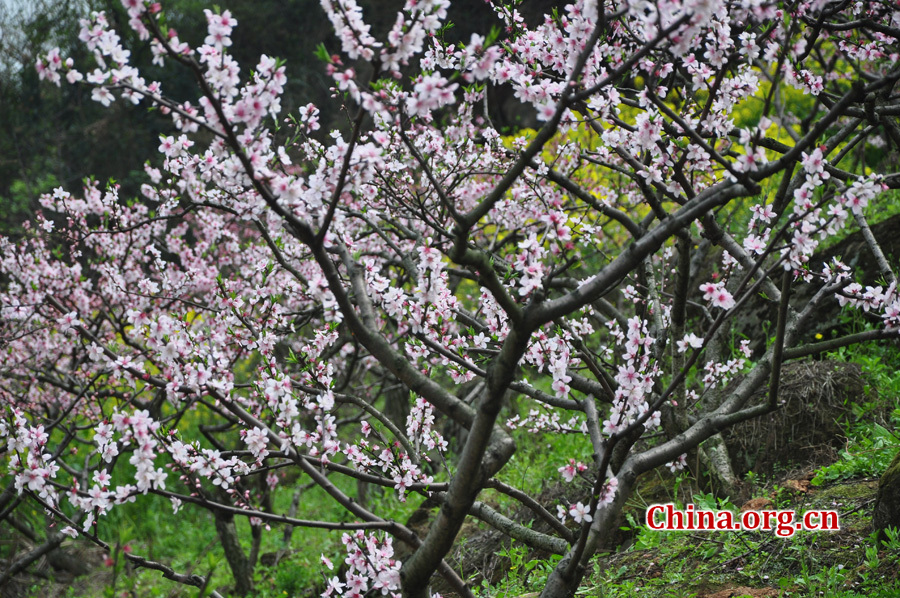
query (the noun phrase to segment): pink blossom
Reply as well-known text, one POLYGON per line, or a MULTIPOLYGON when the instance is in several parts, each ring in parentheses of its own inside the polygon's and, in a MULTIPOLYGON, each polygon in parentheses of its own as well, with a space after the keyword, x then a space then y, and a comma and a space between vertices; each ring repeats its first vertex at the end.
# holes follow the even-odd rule
POLYGON ((736 303, 730 293, 724 287, 724 283, 706 283, 700 286, 700 290, 704 292, 704 300, 709 301, 715 307, 719 307, 723 309, 731 309, 736 303))
POLYGON ((569 515, 571 515, 576 523, 588 523, 592 521, 592 517, 589 511, 589 508, 580 502, 571 505, 569 509, 569 515))

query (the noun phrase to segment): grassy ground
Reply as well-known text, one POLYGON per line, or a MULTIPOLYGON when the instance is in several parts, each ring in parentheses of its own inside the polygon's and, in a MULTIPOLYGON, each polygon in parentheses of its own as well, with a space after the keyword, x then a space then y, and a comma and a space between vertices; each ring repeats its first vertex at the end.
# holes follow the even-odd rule
MULTIPOLYGON (((900 592, 897 575, 900 562, 900 542, 877 548, 871 536, 871 508, 877 486, 877 480, 857 479, 794 492, 775 485, 764 496, 772 508, 806 511, 812 509, 833 509, 839 511, 841 530, 833 532, 797 532, 792 538, 780 538, 770 531, 714 532, 656 532, 643 528, 638 531, 634 545, 630 549, 598 561, 593 575, 583 588, 582 595, 614 597, 622 596, 723 598, 734 595, 849 598, 859 596, 899 596, 900 592)), ((698 496, 693 502, 711 506, 709 497, 698 496)), ((717 508, 736 508, 729 504, 719 504, 717 508)), ((789 484, 802 489, 804 484, 789 484)))

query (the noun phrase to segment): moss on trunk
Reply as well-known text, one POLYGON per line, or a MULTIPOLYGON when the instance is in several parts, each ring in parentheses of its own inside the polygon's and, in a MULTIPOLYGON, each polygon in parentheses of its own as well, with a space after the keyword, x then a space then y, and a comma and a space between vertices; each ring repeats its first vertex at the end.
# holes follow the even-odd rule
POLYGON ((898 453, 880 479, 872 520, 874 529, 879 532, 879 540, 883 542, 886 538, 884 530, 889 527, 900 528, 900 453, 898 453))

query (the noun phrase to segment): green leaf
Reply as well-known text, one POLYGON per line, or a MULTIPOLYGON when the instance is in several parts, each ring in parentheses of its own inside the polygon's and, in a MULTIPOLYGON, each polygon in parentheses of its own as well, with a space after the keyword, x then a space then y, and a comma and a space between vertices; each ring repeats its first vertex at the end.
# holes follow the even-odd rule
POLYGON ((316 48, 315 52, 315 56, 324 62, 331 63, 331 55, 328 51, 324 44, 325 43, 320 43, 316 48))

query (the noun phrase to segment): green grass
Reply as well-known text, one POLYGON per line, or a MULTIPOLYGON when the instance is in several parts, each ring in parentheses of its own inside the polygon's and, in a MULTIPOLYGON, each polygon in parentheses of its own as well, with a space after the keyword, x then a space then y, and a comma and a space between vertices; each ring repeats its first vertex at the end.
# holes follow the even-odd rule
MULTIPOLYGON (((741 587, 776 589, 780 596, 795 598, 853 598, 857 596, 900 596, 900 582, 895 575, 900 559, 900 541, 897 537, 885 547, 878 547, 870 533, 870 515, 863 507, 875 493, 870 484, 854 484, 838 484, 811 496, 795 496, 792 502, 783 506, 800 510, 836 508, 843 514, 840 532, 799 532, 790 538, 781 538, 764 531, 718 532, 656 532, 638 525, 634 544, 626 551, 595 559, 595 569, 578 594, 611 598, 638 595, 649 598, 686 597, 715 592, 721 589, 741 587)), ((696 495, 692 502, 705 508, 736 508, 716 501, 710 495, 696 495)))
MULTIPOLYGON (((836 462, 819 470, 811 484, 818 485, 828 482, 854 478, 880 476, 900 450, 900 409, 896 408, 900 403, 900 376, 896 376, 900 368, 900 353, 893 343, 872 343, 849 348, 845 347, 828 355, 829 358, 858 364, 867 382, 865 389, 865 400, 851 403, 853 418, 848 424, 847 433, 848 441, 836 462)), ((861 329, 867 328, 866 324, 858 324, 861 329)))
MULTIPOLYGON (((840 451, 838 461, 831 465, 819 469, 811 483, 816 486, 829 482, 861 477, 877 477, 883 473, 900 449, 900 436, 895 432, 877 423, 858 423, 853 426, 846 448, 840 451)), ((900 428, 900 408, 892 413, 891 421, 894 429, 900 428)))

